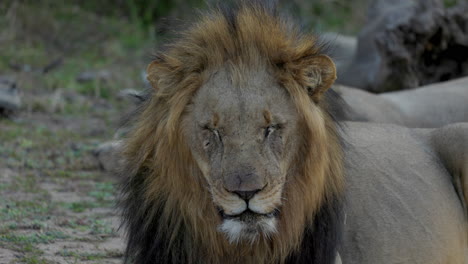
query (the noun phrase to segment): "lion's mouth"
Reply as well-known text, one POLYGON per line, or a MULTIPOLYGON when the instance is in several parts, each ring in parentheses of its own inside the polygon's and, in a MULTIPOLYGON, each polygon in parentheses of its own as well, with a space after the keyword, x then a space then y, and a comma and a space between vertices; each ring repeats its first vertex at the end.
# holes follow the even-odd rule
POLYGON ((279 215, 279 210, 276 210, 276 209, 269 213, 261 214, 262 213, 257 213, 249 209, 248 209, 239 214, 233 215, 231 215, 225 214, 223 210, 219 210, 220 215, 223 219, 227 220, 228 219, 234 219, 239 220, 245 222, 255 221, 259 219, 260 218, 275 218, 279 215))
POLYGON ((223 220, 222 221, 218 228, 219 231, 225 234, 230 243, 237 243, 240 241, 246 241, 252 243, 262 236, 268 238, 277 232, 277 217, 279 213, 279 209, 265 214, 257 213, 249 209, 248 209, 239 214, 233 215, 229 215, 220 210, 220 214, 223 220))

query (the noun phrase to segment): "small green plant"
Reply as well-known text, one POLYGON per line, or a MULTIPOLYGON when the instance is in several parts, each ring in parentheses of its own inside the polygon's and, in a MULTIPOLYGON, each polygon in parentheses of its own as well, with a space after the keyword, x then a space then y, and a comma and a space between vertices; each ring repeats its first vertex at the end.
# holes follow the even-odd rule
POLYGON ((115 229, 111 227, 109 222, 104 220, 96 219, 92 222, 91 227, 91 234, 95 235, 104 236, 113 236, 117 235, 117 233, 115 229))
POLYGON ((49 264, 50 262, 40 257, 35 255, 29 256, 28 255, 26 256, 21 257, 21 262, 25 263, 26 264, 49 264))
POLYGON ((448 8, 452 7, 458 4, 460 2, 457 0, 444 0, 444 5, 447 9, 448 8))
POLYGON ((76 213, 84 212, 86 210, 99 207, 99 204, 98 204, 94 202, 86 201, 78 201, 80 202, 76 202, 68 203, 64 204, 64 207, 76 213))
POLYGON ((107 183, 103 182, 105 183, 96 183, 96 185, 93 191, 89 192, 89 196, 94 197, 97 201, 101 202, 105 202, 112 201, 116 190, 115 188, 115 184, 111 183, 107 183))

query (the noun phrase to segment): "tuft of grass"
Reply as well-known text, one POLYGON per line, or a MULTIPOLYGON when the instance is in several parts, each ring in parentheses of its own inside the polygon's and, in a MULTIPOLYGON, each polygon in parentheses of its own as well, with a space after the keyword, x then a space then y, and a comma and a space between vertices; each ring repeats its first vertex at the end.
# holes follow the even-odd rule
POLYGON ((106 182, 98 182, 100 183, 96 183, 94 190, 90 192, 89 193, 88 195, 96 199, 97 201, 102 202, 107 202, 114 199, 115 194, 116 190, 115 185, 114 183, 106 182))
POLYGON ((22 253, 22 254, 19 258, 20 263, 35 264, 46 264, 50 263, 40 256, 44 253, 35 246, 38 244, 42 244, 54 242, 54 241, 68 238, 68 236, 59 231, 46 231, 48 232, 22 235, 11 233, 0 233, 0 247, 9 248, 22 253))
POLYGON ((57 180, 59 179, 62 180, 58 182, 66 182, 69 180, 95 180, 98 176, 95 172, 91 171, 80 171, 68 170, 58 169, 55 169, 51 170, 46 170, 45 173, 48 176, 57 180))
POLYGON ((20 258, 20 261, 26 264, 50 264, 50 262, 38 256, 34 255, 30 256, 27 255, 20 258))
POLYGON ((46 201, 40 201, 40 198, 39 201, 35 200, 23 200, 19 201, 9 200, 1 201, 0 204, 1 207, 0 212, 0 221, 18 221, 22 222, 29 219, 34 219, 38 220, 42 219, 47 218, 50 213, 56 206, 46 201))
MULTIPOLYGON (((0 25, 5 25, 4 33, 9 38, 0 36, 1 43, 4 48, 0 49, 0 72, 9 70, 13 67, 35 78, 35 82, 21 82, 21 89, 33 91, 39 86, 52 93, 56 88, 79 92, 84 95, 106 99, 113 98, 116 93, 122 89, 141 85, 140 72, 144 65, 140 65, 141 58, 145 56, 145 51, 154 38, 150 30, 143 27, 138 23, 112 16, 99 16, 73 3, 65 2, 59 4, 54 1, 47 0, 43 1, 23 1, 4 6, 9 16, 0 16, 0 25), (84 71, 98 71, 103 69, 113 72, 112 77, 107 80, 96 80, 88 82, 77 82, 77 76, 84 71), (60 61, 59 66, 49 72, 42 72, 47 66, 55 61, 60 61)), ((33 109, 44 111, 44 107, 37 103, 33 109)))
POLYGON ((78 252, 64 249, 58 252, 57 255, 64 257, 72 257, 76 259, 74 260, 86 261, 101 260, 105 258, 119 258, 123 256, 122 252, 110 251, 98 252, 94 253, 82 252, 78 252))
POLYGON ((36 219, 30 222, 24 221, 24 223, 12 222, 6 225, 6 228, 10 230, 30 229, 33 230, 41 230, 46 228, 47 226, 46 224, 36 219))
MULTIPOLYGON (((38 198, 46 198, 45 196, 44 190, 38 187, 37 176, 32 173, 25 173, 25 174, 15 177, 14 178, 13 182, 10 186, 13 190, 26 192, 32 194, 34 194, 38 196, 38 198)), ((34 201, 16 201, 14 206, 24 207, 33 206, 37 206, 39 202, 34 201), (27 203, 32 202, 32 206, 27 203)))
POLYGON ((0 242, 7 242, 20 245, 28 245, 49 243, 61 239, 65 239, 70 237, 59 231, 47 231, 43 233, 38 233, 23 235, 10 233, 6 234, 0 234, 0 242))
POLYGON ((48 231, 43 233, 26 234, 20 234, 8 233, 0 234, 0 247, 9 248, 22 253, 19 260, 23 263, 49 263, 40 257, 44 253, 35 246, 38 244, 44 244, 68 238, 68 236, 59 231, 48 231))
POLYGON ((80 213, 85 211, 89 209, 96 208, 100 206, 100 204, 94 202, 86 201, 78 201, 80 202, 75 202, 67 203, 63 204, 63 207, 72 211, 76 213, 80 213))
POLYGON ((449 8, 454 6, 458 4, 458 0, 444 0, 443 3, 445 8, 449 8))
POLYGON ((101 236, 115 236, 117 235, 117 231, 113 228, 111 227, 110 222, 103 220, 99 219, 95 219, 91 224, 91 230, 90 234, 101 236))

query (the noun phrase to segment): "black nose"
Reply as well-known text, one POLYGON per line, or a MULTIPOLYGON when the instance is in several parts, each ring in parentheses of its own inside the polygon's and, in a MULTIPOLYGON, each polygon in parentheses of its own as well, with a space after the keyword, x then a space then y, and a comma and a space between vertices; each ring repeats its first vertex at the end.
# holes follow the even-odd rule
POLYGON ((246 201, 250 200, 253 196, 261 190, 262 189, 254 189, 256 190, 244 191, 234 191, 233 193, 237 194, 239 197, 246 201))

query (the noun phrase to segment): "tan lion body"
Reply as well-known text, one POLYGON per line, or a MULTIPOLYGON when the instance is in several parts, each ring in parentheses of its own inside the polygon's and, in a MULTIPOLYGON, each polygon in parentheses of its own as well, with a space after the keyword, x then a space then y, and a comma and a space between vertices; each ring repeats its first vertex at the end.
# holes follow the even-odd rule
POLYGON ((365 121, 381 123, 389 123, 396 124, 408 127, 422 128, 441 127, 448 124, 460 122, 468 122, 468 78, 464 77, 459 79, 433 84, 410 90, 384 93, 376 95, 363 90, 337 85, 333 89, 338 92, 349 105, 353 114, 348 120, 353 121, 365 121))
POLYGON ((454 182, 461 181, 463 174, 466 179, 466 167, 468 163, 468 124, 459 124, 437 129, 412 129, 391 125, 347 122, 346 137, 350 146, 345 153, 346 161, 346 196, 343 250, 340 251, 343 263, 358 264, 383 263, 387 264, 406 263, 434 264, 439 263, 467 263, 468 257, 467 252, 468 248, 467 239, 468 229, 463 196, 463 188, 457 188, 454 182), (458 164, 450 166, 447 160, 458 159, 458 164), (448 168, 458 168, 458 173, 448 168), (461 172, 464 164, 465 172, 461 172))
MULTIPOLYGON (((325 92, 336 78, 334 63, 322 53, 314 37, 302 33, 287 20, 280 19, 271 8, 254 3, 241 5, 234 13, 216 10, 205 16, 162 53, 148 67, 148 79, 155 89, 139 116, 125 144, 125 177, 121 205, 128 238, 126 257, 128 261, 140 264, 163 263, 320 263, 336 263, 339 252, 344 263, 424 263, 449 263, 447 248, 452 247, 452 259, 461 260, 465 258, 461 252, 466 251, 466 233, 460 235, 460 230, 466 230, 466 217, 449 185, 450 175, 438 161, 437 147, 425 147, 424 142, 406 136, 407 130, 382 127, 390 137, 385 141, 378 140, 379 132, 369 135, 377 142, 368 144, 365 129, 350 123, 343 128, 345 132, 340 136, 328 105, 333 102, 325 92), (413 241, 414 251, 398 252, 405 244, 394 244, 386 233, 404 233, 400 240, 427 236, 419 243, 413 241), (406 137, 403 146, 415 146, 414 151, 387 152, 386 144, 399 145, 389 139, 397 139, 400 132, 406 137), (408 253, 435 249, 427 240, 442 239, 445 243, 439 253, 408 257, 408 253), (437 189, 442 191, 439 196, 435 192, 421 203, 409 195, 413 189, 420 193, 437 189), (392 159, 406 156, 422 167, 398 165, 401 171, 393 167, 392 159), (404 188, 388 189, 377 192, 379 184, 384 182, 404 188), (380 201, 379 205, 389 210, 378 212, 372 200, 380 201), (398 214, 402 222, 393 222, 385 216, 392 217, 398 214), (408 200, 412 207, 397 208, 408 200), (422 180, 420 191, 412 185, 422 180), (427 179, 417 178, 427 171, 427 179), (439 208, 445 216, 435 216, 439 208), (344 237, 344 244, 340 245, 340 236, 344 237), (348 173, 342 174, 345 163, 348 173), (372 166, 379 163, 386 166, 372 166)), ((423 132, 418 132, 421 138, 431 138, 423 132)), ((369 124, 369 131, 380 129, 369 124)), ((463 182, 463 174, 458 177, 463 182)))

